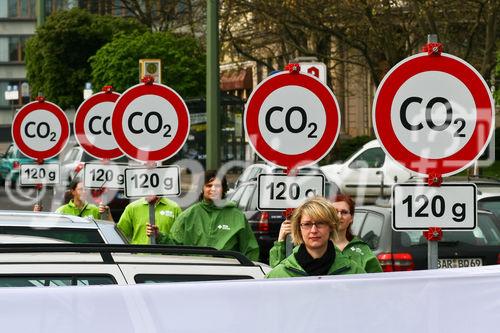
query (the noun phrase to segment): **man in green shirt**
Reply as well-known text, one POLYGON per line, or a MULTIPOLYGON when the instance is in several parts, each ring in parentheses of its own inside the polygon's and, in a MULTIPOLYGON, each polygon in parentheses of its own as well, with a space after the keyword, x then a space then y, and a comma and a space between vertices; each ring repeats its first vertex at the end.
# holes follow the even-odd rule
POLYGON ((181 209, 177 203, 167 198, 162 198, 155 196, 149 196, 151 197, 142 198, 130 203, 125 209, 121 216, 117 226, 132 244, 150 244, 149 238, 146 233, 146 227, 149 223, 149 202, 155 202, 155 223, 161 233, 168 234, 172 225, 177 217, 181 214, 181 209))

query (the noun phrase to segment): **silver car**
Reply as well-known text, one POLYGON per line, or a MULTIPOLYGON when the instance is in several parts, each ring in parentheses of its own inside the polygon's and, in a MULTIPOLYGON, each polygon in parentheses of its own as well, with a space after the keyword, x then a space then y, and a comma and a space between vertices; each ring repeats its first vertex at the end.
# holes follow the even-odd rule
POLYGON ((111 222, 54 213, 17 211, 0 211, 0 243, 20 243, 19 237, 23 236, 25 242, 41 242, 34 239, 36 237, 72 243, 90 243, 113 244, 127 244, 126 239, 116 227, 115 223, 111 222))

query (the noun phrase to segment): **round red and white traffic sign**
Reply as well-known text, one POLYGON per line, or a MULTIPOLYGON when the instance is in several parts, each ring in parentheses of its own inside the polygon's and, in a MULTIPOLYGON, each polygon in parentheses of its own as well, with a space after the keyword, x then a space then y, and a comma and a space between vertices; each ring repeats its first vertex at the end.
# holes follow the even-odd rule
POLYGON ((103 159, 114 159, 123 155, 113 135, 112 130, 111 118, 114 110, 115 103, 120 96, 120 94, 111 91, 107 92, 103 91, 95 94, 84 101, 79 107, 76 113, 73 126, 76 140, 87 153, 96 158, 103 159))
POLYGON ((467 168, 485 149, 493 133, 494 109, 493 99, 486 83, 481 76, 471 65, 459 58, 445 53, 430 56, 425 52, 405 59, 393 67, 382 80, 376 92, 373 108, 373 120, 375 132, 384 150, 404 167, 419 174, 449 176, 467 168))
POLYGON ((246 132, 253 148, 257 154, 269 163, 289 169, 314 164, 323 158, 333 146, 338 136, 340 127, 340 114, 338 104, 334 95, 329 88, 318 79, 310 75, 294 72, 282 72, 269 77, 260 83, 251 95, 246 105, 244 119, 246 132))
POLYGON ((139 161, 162 161, 171 157, 180 150, 188 137, 190 126, 189 112, 183 99, 172 89, 164 85, 154 83, 148 84, 141 83, 126 90, 116 102, 112 118, 112 132, 119 147, 129 157, 139 161))
POLYGON ((50 158, 55 156, 61 152, 67 144, 70 133, 70 127, 68 119, 63 110, 55 104, 47 101, 34 101, 21 108, 14 117, 12 125, 12 136, 15 144, 23 154, 33 159, 42 160, 50 158))

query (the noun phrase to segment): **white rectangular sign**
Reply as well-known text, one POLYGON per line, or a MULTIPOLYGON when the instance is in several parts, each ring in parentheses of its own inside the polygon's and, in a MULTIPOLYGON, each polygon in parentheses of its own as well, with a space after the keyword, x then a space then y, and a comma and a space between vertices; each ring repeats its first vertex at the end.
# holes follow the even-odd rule
POLYGON ((20 185, 30 185, 43 184, 48 185, 59 184, 60 180, 60 168, 59 164, 53 163, 48 164, 25 164, 21 165, 20 170, 20 185))
POLYGON ((149 195, 168 196, 176 196, 180 194, 180 170, 178 166, 162 166, 164 167, 148 168, 125 168, 125 197, 141 197, 149 195))
POLYGON ((301 62, 299 63, 300 67, 300 72, 302 73, 306 73, 315 76, 319 79, 326 85, 327 85, 327 69, 325 64, 321 62, 301 62))
POLYGON ((430 186, 426 184, 397 184, 393 186, 392 207, 392 226, 394 230, 426 230, 430 227, 438 227, 444 230, 468 230, 476 228, 477 214, 477 203, 476 196, 477 190, 475 184, 460 184, 446 183, 438 187, 430 186))
POLYGON ((303 175, 291 176, 276 174, 261 174, 258 178, 258 210, 284 210, 288 208, 296 208, 309 197, 318 196, 324 196, 325 180, 323 175, 303 175))
POLYGON ((89 163, 85 163, 84 168, 84 186, 87 188, 100 188, 119 189, 123 189, 125 184, 124 173, 125 170, 128 166, 124 164, 109 164, 89 163))

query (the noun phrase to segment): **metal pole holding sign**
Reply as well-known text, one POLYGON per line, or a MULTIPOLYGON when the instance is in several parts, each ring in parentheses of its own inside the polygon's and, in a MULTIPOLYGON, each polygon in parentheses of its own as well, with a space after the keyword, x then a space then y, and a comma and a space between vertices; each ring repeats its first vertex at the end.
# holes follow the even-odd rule
MULTIPOLYGON (((155 226, 155 205, 157 201, 158 200, 153 200, 155 201, 149 202, 149 223, 151 226, 155 226)), ((153 232, 150 237, 150 243, 151 245, 155 245, 156 243, 156 234, 153 232)))
POLYGON ((424 236, 428 241, 428 252, 427 250, 428 257, 428 269, 438 269, 438 243, 442 238, 443 233, 441 228, 433 227, 428 230, 423 232, 424 236))

